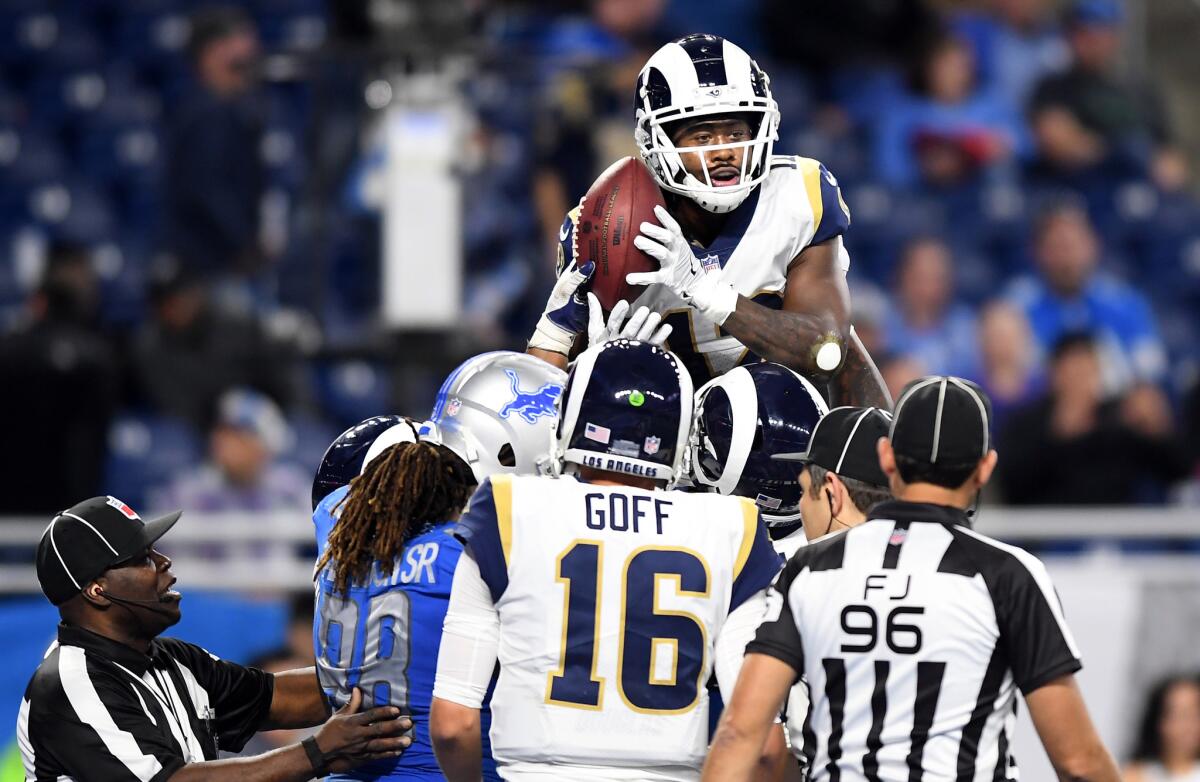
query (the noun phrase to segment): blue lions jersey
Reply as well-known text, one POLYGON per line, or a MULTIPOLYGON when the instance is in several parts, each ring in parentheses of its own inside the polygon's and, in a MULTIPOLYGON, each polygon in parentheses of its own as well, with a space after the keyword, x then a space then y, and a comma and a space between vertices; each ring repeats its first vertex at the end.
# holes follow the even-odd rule
MULTIPOLYGON (((335 591, 329 567, 317 579, 317 604, 314 622, 314 645, 319 682, 332 708, 339 708, 349 700, 351 689, 357 687, 364 693, 364 708, 391 704, 410 715, 414 724, 413 743, 400 758, 366 764, 350 772, 330 776, 334 780, 443 780, 429 737, 429 714, 443 622, 448 607, 453 575, 463 547, 449 532, 453 524, 432 525, 410 540, 393 562, 374 562, 368 583, 352 585, 344 596, 335 591)), ((336 518, 333 511, 350 490, 344 486, 328 495, 313 514, 319 555, 323 555, 336 518)), ((490 713, 486 705, 481 713, 485 780, 498 780, 488 741, 490 713)))

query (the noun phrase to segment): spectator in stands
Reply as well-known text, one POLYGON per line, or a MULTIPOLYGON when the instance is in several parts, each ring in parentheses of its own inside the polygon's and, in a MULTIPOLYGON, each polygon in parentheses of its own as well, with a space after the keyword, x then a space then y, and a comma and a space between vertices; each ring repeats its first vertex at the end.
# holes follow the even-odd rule
POLYGON ((1161 144, 1169 138, 1167 119, 1159 99, 1149 86, 1116 74, 1120 50, 1123 10, 1119 0, 1074 0, 1066 12, 1066 29, 1072 64, 1064 73, 1048 77, 1037 86, 1032 99, 1034 109, 1050 105, 1066 109, 1081 125, 1111 144, 1150 142, 1161 144))
POLYGON ((121 369, 114 347, 97 326, 98 284, 89 253, 84 247, 56 242, 48 249, 42 281, 27 302, 24 322, 0 337, 0 426, 6 446, 0 450, 0 475, 9 491, 0 492, 0 513, 41 513, 61 511, 65 498, 100 494, 108 428, 118 399, 121 369))
POLYGON ((1034 142, 1034 153, 1023 171, 1026 186, 1034 191, 1073 191, 1083 196, 1091 207, 1100 212, 1111 207, 1112 193, 1122 183, 1143 177, 1146 172, 1144 164, 1124 146, 1112 144, 1098 132, 1088 127, 1067 107, 1047 102, 1031 107, 1029 120, 1034 142))
POLYGON ((533 140, 536 163, 532 192, 546 248, 553 251, 565 213, 576 205, 595 179, 613 160, 636 153, 631 129, 630 102, 640 69, 663 41, 658 28, 666 2, 659 0, 597 0, 591 3, 591 17, 584 29, 589 32, 582 41, 579 21, 565 21, 549 36, 556 56, 550 63, 551 76, 541 96, 533 140))
POLYGON ((1049 373, 1049 394, 1012 414, 1000 437, 1000 447, 1006 455, 1005 464, 997 471, 1006 501, 1019 505, 1069 505, 1130 504, 1152 496, 1161 497, 1163 486, 1186 477, 1190 469, 1183 448, 1174 434, 1170 408, 1164 394, 1155 385, 1141 384, 1117 399, 1105 395, 1098 345, 1089 334, 1076 332, 1063 335, 1053 349, 1049 373))
POLYGON ((1194 675, 1178 675, 1167 678, 1154 687, 1149 696, 1136 739, 1136 743, 1132 757, 1123 774, 1125 782, 1188 782, 1200 778, 1200 678, 1194 675))
POLYGON ((202 430, 217 398, 225 388, 246 385, 262 390, 288 407, 298 400, 299 390, 296 346, 272 335, 253 314, 232 312, 212 299, 208 282, 172 259, 160 257, 151 270, 149 288, 152 318, 143 324, 134 341, 134 365, 143 393, 158 412, 183 418, 202 430))
POLYGON ((1052 16, 1050 3, 1045 0, 990 0, 982 12, 965 12, 952 19, 952 26, 956 33, 970 44, 978 67, 979 80, 982 87, 994 89, 1016 114, 1022 112, 1033 89, 1043 78, 1066 68, 1069 61, 1069 53, 1058 26, 1052 16))
POLYGON ((265 395, 244 388, 226 391, 219 399, 214 423, 209 434, 209 460, 201 469, 190 468, 175 476, 155 500, 155 507, 182 507, 201 512, 253 511, 311 511, 311 477, 293 465, 278 460, 289 444, 291 432, 279 408, 265 395))
POLYGON ((257 34, 252 19, 240 8, 220 6, 200 9, 193 15, 188 49, 198 88, 173 114, 169 129, 165 187, 168 248, 188 266, 201 273, 221 277, 254 275, 267 263, 259 243, 259 210, 266 176, 259 152, 263 133, 262 102, 256 88, 259 53, 257 34))
POLYGON ((950 138, 973 150, 989 165, 1004 161, 1023 143, 1023 129, 1016 114, 995 93, 977 88, 975 80, 975 65, 971 49, 962 39, 949 35, 943 35, 936 38, 926 49, 913 68, 909 93, 896 98, 893 105, 877 106, 874 159, 877 172, 889 183, 900 186, 911 185, 917 181, 916 144, 923 137, 950 138))
POLYGON ((969 376, 987 392, 992 401, 994 427, 998 430, 1002 429, 1011 411, 1025 405, 1042 392, 1044 385, 1038 354, 1028 322, 1022 312, 1004 301, 995 301, 986 306, 980 315, 977 329, 979 338, 978 349, 979 364, 977 374, 969 376))
POLYGON ((1142 294, 1124 283, 1101 273, 1098 269, 1100 245, 1086 212, 1077 203, 1058 202, 1043 209, 1034 227, 1033 248, 1039 274, 1018 279, 1010 288, 1009 299, 1027 315, 1039 346, 1045 352, 1067 332, 1086 331, 1093 334, 1103 355, 1106 386, 1111 392, 1136 380, 1159 382, 1166 372, 1166 356, 1149 304, 1142 294))
POLYGON ((897 271, 896 298, 884 322, 883 335, 888 350, 914 357, 922 364, 926 373, 964 376, 973 372, 976 365, 975 317, 968 308, 954 301, 954 287, 950 248, 938 238, 926 236, 911 240, 903 249, 897 271))

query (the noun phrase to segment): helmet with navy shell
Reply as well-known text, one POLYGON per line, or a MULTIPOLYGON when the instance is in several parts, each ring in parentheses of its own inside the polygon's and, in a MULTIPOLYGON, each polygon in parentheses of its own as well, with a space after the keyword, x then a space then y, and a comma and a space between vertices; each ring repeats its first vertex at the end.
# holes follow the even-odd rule
POLYGON ((779 112, 765 73, 742 48, 716 35, 692 34, 668 43, 651 56, 638 76, 635 100, 635 138, 642 158, 660 187, 693 200, 704 209, 718 214, 737 208, 767 176, 774 142, 778 136, 779 112), (671 141, 673 122, 732 114, 747 119, 751 131, 749 140, 687 148, 685 153, 671 141), (705 170, 705 182, 688 172, 682 155, 734 148, 744 149, 738 183, 724 186, 715 185, 705 170))
POLYGON ((552 465, 557 471, 571 470, 579 466, 649 478, 671 487, 684 476, 688 434, 693 410, 693 385, 688 371, 673 353, 640 340, 618 339, 593 346, 579 356, 572 368, 561 405, 552 465))
POLYGON ((696 483, 714 488, 721 494, 741 496, 755 500, 767 525, 789 524, 799 520, 800 489, 794 465, 773 459, 773 454, 803 452, 819 420, 829 409, 814 385, 791 369, 777 363, 763 362, 736 368, 706 383, 696 394, 696 421, 690 444, 692 476, 696 483))
POLYGON ((450 373, 438 392, 432 413, 422 432, 422 438, 449 447, 470 466, 478 482, 496 473, 534 474, 549 454, 557 415, 557 404, 567 378, 566 372, 528 354, 509 351, 496 351, 479 355, 467 360, 450 373))
POLYGON ((381 415, 368 418, 342 432, 326 449, 314 478, 312 490, 312 504, 314 511, 324 498, 337 489, 348 484, 365 470, 367 464, 389 446, 403 442, 416 442, 419 437, 420 423, 401 415, 381 415))

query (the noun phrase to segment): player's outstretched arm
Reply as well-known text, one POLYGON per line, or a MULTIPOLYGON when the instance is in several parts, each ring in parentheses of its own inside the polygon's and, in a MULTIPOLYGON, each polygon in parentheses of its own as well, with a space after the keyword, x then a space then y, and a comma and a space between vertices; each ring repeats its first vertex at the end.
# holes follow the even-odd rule
POLYGON ((755 779, 759 769, 764 747, 772 730, 779 730, 776 720, 786 696, 797 674, 791 666, 776 658, 765 654, 750 653, 746 656, 731 699, 726 706, 702 773, 702 782, 740 782, 755 779))
POLYGON ((1094 727, 1073 675, 1069 674, 1053 680, 1026 695, 1026 701, 1035 727, 1060 780, 1064 782, 1119 782, 1121 778, 1114 760, 1102 743, 1094 727))

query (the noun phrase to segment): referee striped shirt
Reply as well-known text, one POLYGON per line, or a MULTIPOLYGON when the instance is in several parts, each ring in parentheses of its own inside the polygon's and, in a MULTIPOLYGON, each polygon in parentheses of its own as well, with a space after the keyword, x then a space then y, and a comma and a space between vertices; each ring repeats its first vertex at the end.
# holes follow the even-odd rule
POLYGON ((27 780, 77 780, 81 782, 146 782, 166 780, 187 763, 217 759, 219 749, 238 752, 268 715, 273 694, 273 675, 224 661, 194 645, 168 638, 154 639, 147 655, 118 642, 73 626, 59 625, 58 641, 52 645, 27 687, 18 716, 18 738, 27 780))
POLYGON ((976 782, 1017 779, 1016 765, 1008 750, 1016 716, 1016 689, 1028 693, 1081 667, 1078 650, 1066 625, 1058 599, 1044 566, 1025 550, 1002 544, 971 530, 964 512, 944 506, 893 501, 877 504, 864 524, 801 548, 787 564, 769 594, 767 617, 747 652, 775 656, 806 676, 812 700, 803 741, 812 780, 836 782, 976 782))

